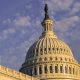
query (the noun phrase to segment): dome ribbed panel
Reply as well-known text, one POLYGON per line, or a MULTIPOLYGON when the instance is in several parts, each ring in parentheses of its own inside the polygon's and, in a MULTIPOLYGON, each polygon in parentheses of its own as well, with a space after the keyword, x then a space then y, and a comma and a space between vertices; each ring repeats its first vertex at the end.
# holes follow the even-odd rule
POLYGON ((44 37, 38 40, 38 41, 34 43, 28 51, 26 59, 32 57, 30 58, 43 55, 47 55, 50 54, 48 55, 53 54, 52 56, 54 56, 55 53, 55 55, 58 54, 62 55, 61 54, 63 55, 72 56, 73 58, 73 55, 70 49, 67 44, 66 44, 62 41, 56 38, 48 37, 44 37))

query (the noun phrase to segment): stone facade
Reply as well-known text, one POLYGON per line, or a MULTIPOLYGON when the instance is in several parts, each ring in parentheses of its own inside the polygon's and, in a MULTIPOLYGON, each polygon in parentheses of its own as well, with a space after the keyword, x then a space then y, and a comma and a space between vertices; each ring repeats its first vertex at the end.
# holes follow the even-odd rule
POLYGON ((39 80, 35 78, 27 75, 25 74, 23 74, 19 72, 8 68, 0 65, 0 80, 39 80))

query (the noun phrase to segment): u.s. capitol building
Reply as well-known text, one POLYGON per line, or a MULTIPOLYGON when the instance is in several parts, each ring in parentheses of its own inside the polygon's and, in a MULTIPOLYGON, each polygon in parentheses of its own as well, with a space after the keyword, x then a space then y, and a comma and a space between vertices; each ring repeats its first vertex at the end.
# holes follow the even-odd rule
POLYGON ((42 25, 44 29, 41 36, 40 35, 39 40, 34 43, 29 49, 27 53, 25 61, 22 65, 21 70, 20 68, 19 72, 5 67, 4 66, 0 66, 0 80, 80 80, 80 64, 78 64, 77 59, 76 61, 71 50, 67 44, 59 39, 55 34, 53 31, 54 23, 55 22, 51 19, 50 18, 48 14, 48 8, 46 3, 45 7, 44 12, 45 10, 45 16, 41 24, 42 24, 42 25))

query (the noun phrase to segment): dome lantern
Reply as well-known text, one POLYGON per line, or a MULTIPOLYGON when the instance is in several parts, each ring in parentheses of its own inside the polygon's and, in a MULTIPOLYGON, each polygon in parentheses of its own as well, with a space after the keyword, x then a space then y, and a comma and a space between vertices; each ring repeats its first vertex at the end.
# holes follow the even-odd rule
POLYGON ((48 12, 48 8, 47 4, 45 4, 45 8, 44 9, 45 13, 45 17, 42 23, 41 23, 44 29, 44 32, 48 32, 52 31, 53 24, 53 20, 50 19, 48 12))

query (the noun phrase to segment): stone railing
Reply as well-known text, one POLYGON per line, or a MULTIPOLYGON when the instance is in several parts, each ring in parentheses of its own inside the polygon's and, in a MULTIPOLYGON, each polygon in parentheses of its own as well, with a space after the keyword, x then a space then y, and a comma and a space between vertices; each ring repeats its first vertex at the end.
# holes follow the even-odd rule
POLYGON ((22 80, 37 80, 39 79, 35 79, 35 78, 28 75, 26 75, 17 71, 11 69, 0 65, 0 73, 7 75, 10 77, 16 78, 22 80))

